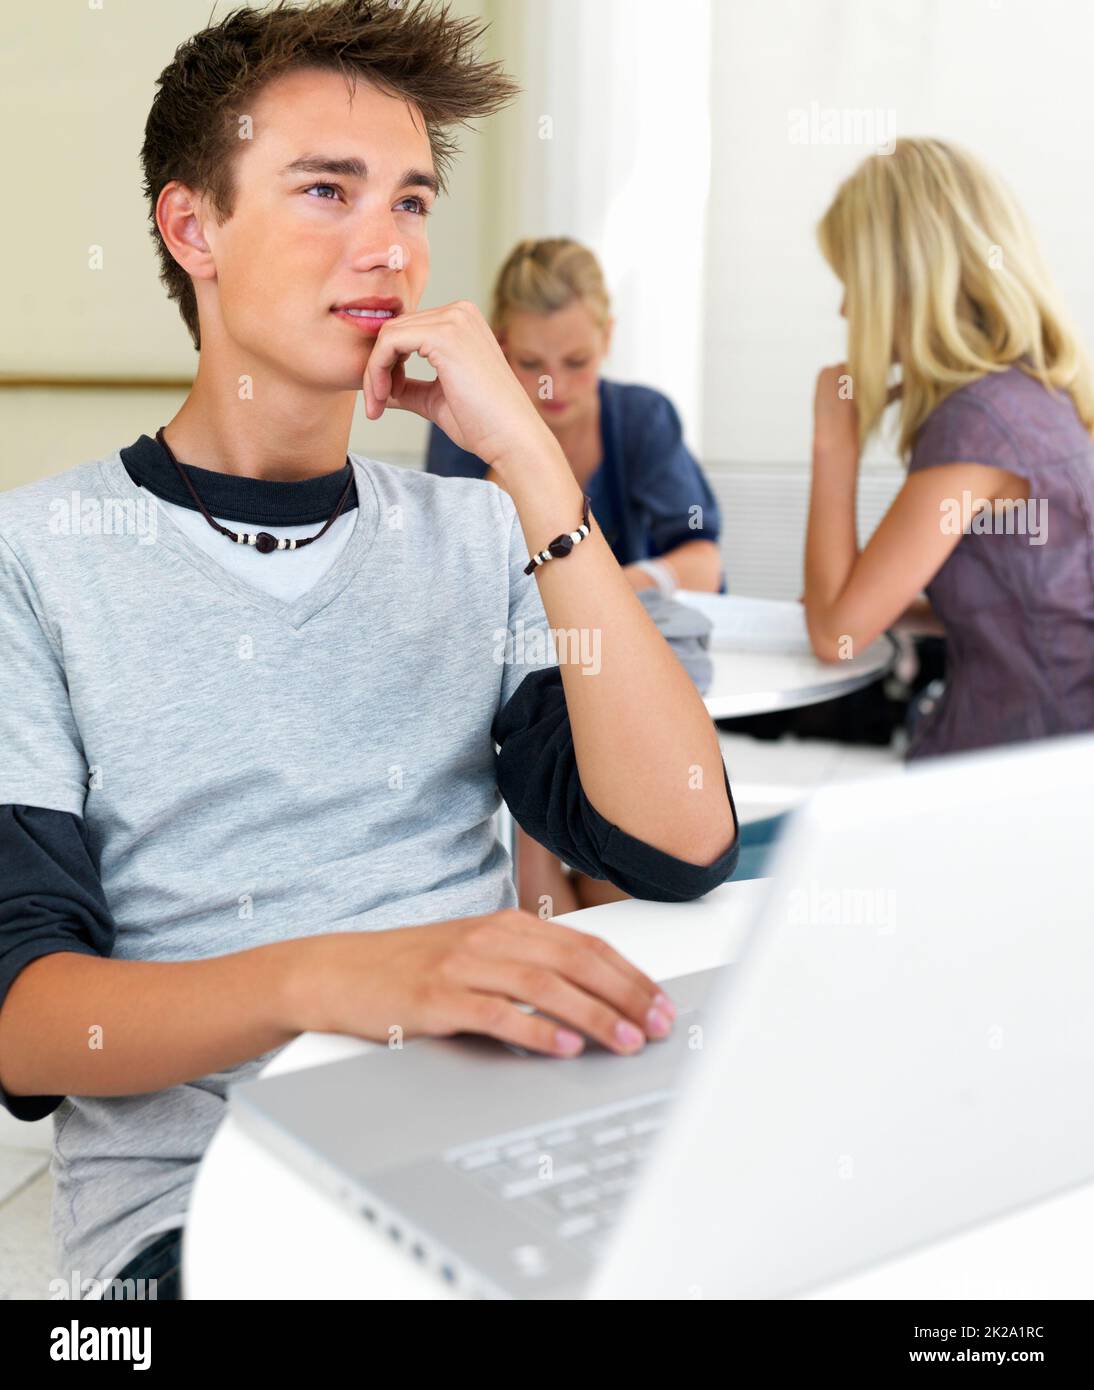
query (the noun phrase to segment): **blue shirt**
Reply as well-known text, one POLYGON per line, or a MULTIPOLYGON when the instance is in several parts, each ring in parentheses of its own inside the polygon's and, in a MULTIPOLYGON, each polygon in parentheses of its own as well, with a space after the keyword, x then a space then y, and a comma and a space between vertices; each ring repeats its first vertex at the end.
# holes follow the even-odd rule
MULTIPOLYGON (((689 540, 704 539, 717 542, 720 532, 720 515, 715 498, 698 464, 684 442, 679 417, 669 398, 647 386, 614 382, 601 378, 598 383, 602 452, 601 464, 585 485, 592 513, 621 566, 663 555, 689 540)), ((454 444, 436 425, 431 429, 425 471, 445 476, 484 478, 487 467, 483 460, 454 444)), ((719 591, 725 592, 724 577, 719 591)))

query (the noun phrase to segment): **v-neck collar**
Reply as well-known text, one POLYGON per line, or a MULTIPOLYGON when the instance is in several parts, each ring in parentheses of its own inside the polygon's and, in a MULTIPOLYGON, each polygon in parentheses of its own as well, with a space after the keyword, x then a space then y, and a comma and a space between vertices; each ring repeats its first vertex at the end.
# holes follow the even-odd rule
MULTIPOLYGON (((287 602, 253 586, 220 564, 190 540, 169 514, 166 507, 157 507, 157 529, 155 547, 163 545, 190 564, 207 579, 239 600, 258 608, 298 630, 339 596, 356 574, 372 546, 379 525, 380 505, 374 484, 365 463, 352 453, 347 456, 354 470, 358 503, 356 520, 342 550, 322 576, 294 601, 287 602)), ((101 463, 101 472, 109 495, 136 501, 154 495, 134 482, 127 470, 119 451, 101 463)), ((292 558, 289 552, 276 552, 264 558, 273 562, 292 558)), ((225 547, 232 543, 225 537, 225 547)))

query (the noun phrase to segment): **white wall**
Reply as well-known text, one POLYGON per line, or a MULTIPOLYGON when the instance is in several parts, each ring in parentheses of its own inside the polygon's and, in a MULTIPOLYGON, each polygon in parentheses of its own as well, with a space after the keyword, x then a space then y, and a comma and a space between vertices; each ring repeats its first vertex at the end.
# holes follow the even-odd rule
MULTIPOLYGON (((816 248, 814 226, 841 178, 870 151, 864 147, 790 143, 788 111, 819 107, 895 111, 897 135, 931 134, 967 145, 1006 177, 1034 222, 1051 268, 1088 342, 1094 341, 1094 149, 1094 7, 1076 0, 721 0, 713 5, 713 174, 708 232, 703 431, 706 461, 805 462, 809 459, 811 390, 819 367, 844 355, 838 285, 816 248)), ((869 459, 891 458, 890 451, 876 447, 869 459)))
POLYGON ((676 0, 669 14, 662 0, 494 0, 498 51, 526 89, 516 104, 497 118, 504 179, 495 183, 498 260, 523 236, 571 236, 590 246, 603 263, 617 321, 605 375, 653 384, 673 398, 683 417, 690 444, 700 446, 706 209, 710 163, 709 80, 710 0, 676 0))
MULTIPOLYGON (((603 257, 619 322, 607 373, 657 385, 678 403, 689 441, 707 464, 807 461, 812 384, 818 367, 843 355, 838 287, 815 247, 813 225, 839 181, 865 149, 790 143, 787 112, 811 106, 894 111, 899 134, 934 133, 967 143, 1008 177, 1040 231, 1048 259, 1086 336, 1094 340, 1094 262, 1087 249, 1094 231, 1094 7, 1081 0, 679 0, 669 8, 659 0, 456 0, 455 10, 491 20, 486 46, 526 88, 513 107, 460 138, 464 149, 451 190, 431 221, 434 255, 427 304, 467 296, 486 308, 493 272, 518 236, 567 233, 585 240, 603 257)), ((181 40, 209 20, 210 0, 109 0, 99 9, 70 1, 0 9, 0 120, 8 136, 7 204, 0 288, 7 330, 0 344, 0 373, 187 374, 195 365, 189 338, 160 288, 139 185, 137 155, 156 76, 181 40), (104 246, 105 270, 87 270, 87 246, 104 246)), ((70 465, 158 425, 167 401, 108 395, 90 411, 85 396, 0 392, 5 442, 0 487, 70 465)), ((426 433, 420 421, 395 414, 371 424, 358 412, 352 447, 381 456, 418 454, 426 433)))

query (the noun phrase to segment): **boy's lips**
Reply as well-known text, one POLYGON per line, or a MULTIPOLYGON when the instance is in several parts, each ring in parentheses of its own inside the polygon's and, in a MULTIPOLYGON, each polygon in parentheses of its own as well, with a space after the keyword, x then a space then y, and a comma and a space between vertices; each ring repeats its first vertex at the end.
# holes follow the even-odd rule
POLYGON ((345 304, 333 306, 331 312, 337 317, 350 324, 357 330, 374 336, 379 332, 382 325, 402 312, 402 301, 396 297, 368 297, 346 302, 345 304))
POLYGON ((389 319, 398 317, 403 310, 403 300, 392 296, 371 295, 364 299, 351 299, 344 304, 337 304, 330 310, 334 317, 354 326, 358 332, 375 336, 389 319))

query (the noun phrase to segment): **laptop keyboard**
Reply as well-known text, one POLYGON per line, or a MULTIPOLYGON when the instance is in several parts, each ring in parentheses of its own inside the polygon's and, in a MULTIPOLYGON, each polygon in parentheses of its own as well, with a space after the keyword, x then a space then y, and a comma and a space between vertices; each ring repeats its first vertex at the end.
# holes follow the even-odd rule
POLYGON ((594 1260, 602 1253, 603 1245, 664 1122, 672 1092, 663 1091, 576 1115, 543 1127, 501 1135, 445 1153, 444 1162, 499 1200, 515 1203, 541 1230, 574 1245, 594 1260))

